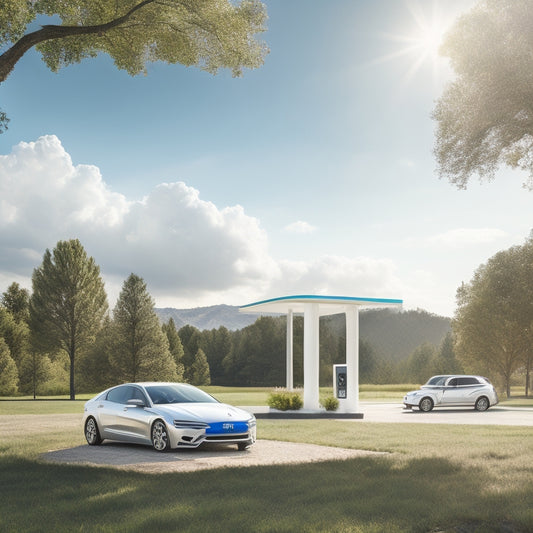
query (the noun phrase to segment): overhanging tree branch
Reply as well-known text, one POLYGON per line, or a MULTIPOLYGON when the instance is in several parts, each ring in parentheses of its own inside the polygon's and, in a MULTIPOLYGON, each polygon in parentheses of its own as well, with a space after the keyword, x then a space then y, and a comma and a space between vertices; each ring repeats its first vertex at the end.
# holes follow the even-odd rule
POLYGON ((125 23, 133 14, 147 5, 152 3, 156 0, 144 0, 133 7, 124 15, 106 23, 89 26, 74 26, 44 25, 41 29, 25 35, 10 48, 0 56, 0 83, 4 82, 14 68, 16 64, 29 49, 43 42, 54 39, 59 39, 74 36, 97 34, 103 34, 125 23))

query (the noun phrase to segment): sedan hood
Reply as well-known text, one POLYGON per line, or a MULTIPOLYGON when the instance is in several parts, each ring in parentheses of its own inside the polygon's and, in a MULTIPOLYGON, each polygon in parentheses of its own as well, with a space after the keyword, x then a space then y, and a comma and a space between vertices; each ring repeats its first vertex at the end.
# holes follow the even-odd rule
POLYGON ((243 421, 250 420, 254 416, 246 411, 226 404, 218 403, 181 403, 179 404, 157 405, 151 409, 160 413, 164 413, 176 419, 208 422, 243 421))

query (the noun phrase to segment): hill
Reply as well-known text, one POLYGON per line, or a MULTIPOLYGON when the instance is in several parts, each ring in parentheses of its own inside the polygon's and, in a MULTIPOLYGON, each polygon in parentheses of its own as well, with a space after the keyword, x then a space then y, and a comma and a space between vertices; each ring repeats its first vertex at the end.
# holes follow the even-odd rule
POLYGON ((361 312, 360 317, 360 337, 371 343, 378 352, 387 357, 397 360, 405 359, 419 346, 424 343, 430 343, 438 348, 447 333, 451 330, 451 322, 449 318, 436 315, 420 310, 413 310, 398 312, 387 309, 378 309, 361 312))
MULTIPOLYGON (((450 329, 450 318, 435 315, 422 310, 398 311, 387 309, 361 310, 360 317, 360 334, 361 338, 371 344, 376 351, 383 356, 397 361, 409 356, 415 348, 426 342, 438 347, 446 334, 450 329)), ((185 325, 191 325, 201 330, 217 329, 222 326, 232 330, 239 330, 254 323, 260 315, 239 313, 238 307, 226 305, 217 305, 190 309, 159 308, 155 310, 161 322, 167 322, 172 317, 178 329, 185 325)), ((344 336, 345 321, 343 315, 336 315, 327 318, 331 328, 337 335, 344 336)))

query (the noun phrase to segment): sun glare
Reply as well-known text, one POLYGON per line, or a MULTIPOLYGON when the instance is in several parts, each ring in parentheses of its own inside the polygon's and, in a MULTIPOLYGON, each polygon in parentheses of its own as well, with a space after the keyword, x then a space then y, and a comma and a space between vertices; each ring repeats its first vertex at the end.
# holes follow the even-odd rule
POLYGON ((458 14, 457 9, 448 9, 451 4, 426 1, 427 2, 406 2, 405 5, 409 13, 409 19, 398 33, 385 35, 387 39, 397 44, 394 51, 378 59, 377 63, 402 58, 407 61, 407 66, 404 79, 407 84, 423 66, 431 67, 434 82, 438 82, 446 67, 446 62, 439 52, 444 37, 458 14))
POLYGON ((433 4, 433 9, 430 17, 427 17, 422 11, 411 6, 410 10, 415 26, 411 35, 406 38, 412 42, 413 49, 422 55, 424 59, 435 61, 439 60, 439 49, 443 40, 444 35, 450 24, 451 20, 446 20, 443 14, 437 10, 436 4, 433 4))

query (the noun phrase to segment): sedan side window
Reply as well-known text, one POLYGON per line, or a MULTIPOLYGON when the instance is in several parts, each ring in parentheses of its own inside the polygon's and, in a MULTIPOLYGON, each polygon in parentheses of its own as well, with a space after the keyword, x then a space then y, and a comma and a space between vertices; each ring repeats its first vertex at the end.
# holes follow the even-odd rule
POLYGON ((120 386, 113 389, 109 392, 107 396, 107 400, 113 402, 118 403, 125 404, 129 398, 130 392, 127 390, 132 387, 120 386))
POLYGON ((142 391, 139 388, 135 387, 131 387, 131 396, 127 399, 131 399, 142 400, 145 405, 149 405, 146 397, 142 391))

